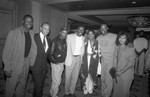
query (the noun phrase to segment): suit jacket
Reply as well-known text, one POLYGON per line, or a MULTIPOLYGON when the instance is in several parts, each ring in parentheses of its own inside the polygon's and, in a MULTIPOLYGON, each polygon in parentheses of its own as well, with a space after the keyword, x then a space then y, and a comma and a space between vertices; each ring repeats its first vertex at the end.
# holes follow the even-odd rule
POLYGON ((47 63, 48 59, 47 61, 48 57, 47 59, 48 54, 50 51, 49 50, 51 41, 49 41, 51 40, 47 37, 46 36, 48 45, 48 50, 45 52, 42 41, 40 37, 40 33, 36 33, 34 36, 34 38, 37 50, 37 53, 34 64, 31 68, 32 71, 36 72, 40 72, 42 70, 47 70, 47 63))
MULTIPOLYGON (((25 36, 23 27, 20 27, 16 28, 8 33, 8 35, 6 39, 5 46, 4 46, 2 58, 4 63, 4 70, 7 71, 12 71, 12 73, 17 74, 19 74, 21 71, 24 64, 23 65, 24 60, 25 40, 25 36)), ((35 58, 33 54, 31 54, 31 48, 28 56, 28 60, 30 61, 30 65, 32 65, 32 62, 33 64, 35 60, 34 60, 35 58), (29 58, 32 57, 32 59, 29 58)), ((34 40, 33 42, 34 38, 33 40, 34 33, 31 29, 29 32, 30 34, 32 43, 31 46, 34 45, 34 40)))
MULTIPOLYGON (((67 35, 66 41, 67 41, 67 55, 65 60, 65 64, 66 66, 70 66, 72 64, 72 59, 73 59, 73 52, 75 51, 75 47, 76 45, 75 45, 76 44, 76 34, 70 34, 70 35, 67 35)), ((81 59, 84 53, 84 37, 83 36, 81 36, 82 37, 82 44, 83 44, 81 49, 83 50, 81 51, 81 59)), ((82 60, 82 59, 81 60, 82 60)))

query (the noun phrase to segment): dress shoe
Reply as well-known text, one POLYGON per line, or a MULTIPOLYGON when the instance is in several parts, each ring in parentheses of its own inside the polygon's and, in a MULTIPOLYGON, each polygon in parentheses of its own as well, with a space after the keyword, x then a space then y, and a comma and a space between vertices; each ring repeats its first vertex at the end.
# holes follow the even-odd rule
POLYGON ((72 97, 72 94, 66 94, 62 97, 72 97))
POLYGON ((75 94, 71 94, 71 97, 76 97, 76 95, 75 94))

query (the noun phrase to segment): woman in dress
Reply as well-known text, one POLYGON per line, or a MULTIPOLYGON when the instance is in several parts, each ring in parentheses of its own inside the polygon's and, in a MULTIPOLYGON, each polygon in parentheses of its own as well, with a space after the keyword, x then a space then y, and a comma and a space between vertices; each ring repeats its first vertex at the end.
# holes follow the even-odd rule
MULTIPOLYGON (((83 80, 83 81, 85 84, 84 88, 85 87, 86 87, 87 84, 89 84, 86 79, 90 76, 91 80, 92 80, 93 84, 95 84, 97 75, 97 70, 99 58, 98 43, 95 38, 95 34, 94 31, 88 31, 87 36, 88 34, 88 39, 89 40, 85 41, 85 52, 83 58, 83 63, 81 68, 81 72, 83 80)), ((90 91, 89 93, 91 94, 90 91)), ((93 90, 93 87, 92 88, 93 90)))
POLYGON ((114 79, 114 84, 113 93, 112 97, 129 97, 129 92, 131 85, 132 82, 134 78, 134 68, 135 60, 136 56, 134 47, 131 47, 127 46, 129 42, 129 38, 127 32, 122 31, 120 32, 119 33, 117 37, 116 42, 117 47, 116 48, 114 56, 115 54, 115 61, 114 65, 116 69, 116 79, 114 79))

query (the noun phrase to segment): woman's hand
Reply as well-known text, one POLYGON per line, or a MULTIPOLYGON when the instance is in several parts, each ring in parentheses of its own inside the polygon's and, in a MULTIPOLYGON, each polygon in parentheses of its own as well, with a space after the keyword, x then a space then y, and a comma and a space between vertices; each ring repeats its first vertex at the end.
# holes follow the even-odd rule
POLYGON ((120 72, 119 70, 117 73, 116 71, 116 76, 120 77, 122 74, 121 70, 120 72))
POLYGON ((11 73, 13 72, 10 71, 4 71, 6 77, 9 78, 11 77, 11 73))

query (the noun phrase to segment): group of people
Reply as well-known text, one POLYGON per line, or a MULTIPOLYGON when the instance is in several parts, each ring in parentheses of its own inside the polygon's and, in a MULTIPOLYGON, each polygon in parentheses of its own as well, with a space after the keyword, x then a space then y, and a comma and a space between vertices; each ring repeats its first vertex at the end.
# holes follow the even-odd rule
POLYGON ((66 27, 61 28, 58 36, 51 41, 47 35, 48 35, 50 31, 50 27, 49 23, 45 22, 41 24, 40 31, 39 33, 35 33, 32 31, 33 25, 33 17, 30 15, 25 15, 23 18, 23 26, 10 31, 7 37, 2 56, 4 64, 4 69, 6 77, 7 77, 6 82, 6 90, 5 97, 13 97, 14 95, 17 97, 24 97, 25 93, 26 84, 29 70, 30 68, 33 78, 34 84, 34 88, 33 97, 42 97, 43 90, 47 72, 48 71, 47 67, 49 62, 51 69, 51 75, 52 81, 51 86, 50 93, 52 97, 58 97, 59 86, 61 82, 61 76, 63 71, 65 71, 65 93, 64 97, 76 97, 75 90, 79 75, 81 75, 83 80, 84 84, 82 88, 85 94, 90 93, 91 95, 92 91, 87 90, 87 86, 89 85, 93 86, 90 90, 94 90, 94 87, 97 84, 96 81, 98 66, 101 63, 101 91, 102 97, 129 97, 129 92, 132 82, 134 78, 134 67, 136 59, 137 54, 136 54, 134 46, 130 45, 128 33, 124 31, 119 32, 118 35, 109 32, 107 24, 101 24, 100 29, 101 34, 96 37, 96 33, 92 30, 88 30, 86 39, 83 35, 85 28, 79 25, 75 32, 76 33, 68 34, 68 28, 66 27), (111 71, 114 67, 114 78, 111 71))

